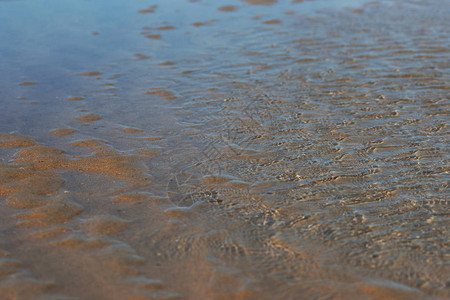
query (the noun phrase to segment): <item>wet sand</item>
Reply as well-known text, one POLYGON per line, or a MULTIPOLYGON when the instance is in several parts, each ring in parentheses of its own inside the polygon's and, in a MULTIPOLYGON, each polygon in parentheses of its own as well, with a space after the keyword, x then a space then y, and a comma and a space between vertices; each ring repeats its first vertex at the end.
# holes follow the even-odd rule
POLYGON ((21 0, 0 2, 0 40, 0 69, 0 226, 0 299, 446 299, 450 297, 448 188, 449 36, 449 5, 444 1, 257 1, 168 1, 99 2, 21 0))

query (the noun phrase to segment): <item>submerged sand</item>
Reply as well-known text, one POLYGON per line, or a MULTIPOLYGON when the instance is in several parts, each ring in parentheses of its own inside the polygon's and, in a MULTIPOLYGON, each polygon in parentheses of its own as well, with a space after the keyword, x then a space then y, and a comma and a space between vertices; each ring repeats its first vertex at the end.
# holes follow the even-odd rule
POLYGON ((109 3, 59 2, 25 1, 0 1, 0 39, 12 41, 0 45, 2 73, 0 80, 0 286, 0 299, 444 299, 450 297, 448 259, 449 222, 448 207, 448 99, 449 66, 448 5, 441 0, 364 2, 302 1, 192 1, 109 3))

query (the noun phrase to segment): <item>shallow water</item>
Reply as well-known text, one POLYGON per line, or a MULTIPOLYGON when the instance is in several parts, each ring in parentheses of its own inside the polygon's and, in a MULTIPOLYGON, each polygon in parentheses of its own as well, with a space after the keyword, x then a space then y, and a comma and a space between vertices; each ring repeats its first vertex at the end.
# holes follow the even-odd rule
POLYGON ((449 51, 449 4, 443 0, 411 1, 278 1, 274 0, 212 1, 68 1, 21 0, 0 2, 0 282, 0 299, 444 299, 450 297, 448 173, 449 51))

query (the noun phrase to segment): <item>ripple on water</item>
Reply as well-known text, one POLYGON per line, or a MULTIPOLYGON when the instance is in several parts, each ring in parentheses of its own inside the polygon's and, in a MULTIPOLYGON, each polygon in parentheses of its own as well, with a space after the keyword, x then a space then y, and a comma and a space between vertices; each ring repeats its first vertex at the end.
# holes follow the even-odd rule
MULTIPOLYGON (((4 55, 0 127, 32 135, 37 139, 15 133, 0 133, 0 299, 63 299, 72 297, 86 299, 270 299, 326 298, 347 299, 418 299, 448 297, 448 218, 447 83, 448 49, 446 7, 438 0, 371 3, 343 9, 331 8, 331 1, 242 0, 219 5, 198 1, 173 0, 167 7, 164 1, 149 7, 111 2, 107 10, 99 3, 80 3, 55 13, 56 2, 42 14, 49 26, 28 26, 15 35, 17 29, 41 18, 14 15, 15 10, 5 9, 3 40, 19 39, 0 45, 0 54, 4 55), (100 11, 106 18, 90 18, 100 11), (23 47, 33 40, 33 47, 23 47)), ((24 1, 11 4, 29 5, 24 1)))

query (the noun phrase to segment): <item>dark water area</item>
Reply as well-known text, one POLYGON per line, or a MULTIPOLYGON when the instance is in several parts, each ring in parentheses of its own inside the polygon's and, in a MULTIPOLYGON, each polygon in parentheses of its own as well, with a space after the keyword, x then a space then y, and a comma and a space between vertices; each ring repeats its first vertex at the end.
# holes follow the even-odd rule
POLYGON ((449 27, 450 4, 443 0, 412 1, 262 0, 80 1, 0 0, 0 299, 450 299, 449 204, 449 27))

